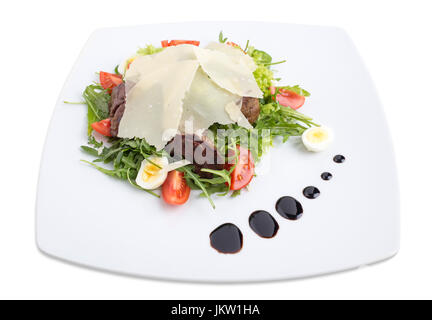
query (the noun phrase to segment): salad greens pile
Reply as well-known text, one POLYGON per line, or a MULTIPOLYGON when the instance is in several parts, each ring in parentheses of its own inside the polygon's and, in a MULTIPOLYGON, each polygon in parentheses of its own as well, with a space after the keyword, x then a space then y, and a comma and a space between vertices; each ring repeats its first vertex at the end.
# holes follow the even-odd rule
MULTIPOLYGON (((200 190, 203 192, 199 195, 202 197, 206 197, 209 201, 212 207, 215 208, 215 205, 211 197, 212 194, 218 194, 219 196, 223 196, 227 195, 230 191, 231 179, 231 174, 235 167, 234 165, 230 170, 223 169, 221 170, 204 169, 200 169, 205 172, 212 173, 214 177, 210 179, 203 178, 201 177, 193 171, 193 165, 187 165, 176 170, 183 172, 187 183, 192 190, 200 190)), ((239 193, 233 192, 231 196, 235 196, 239 193)))
POLYGON ((137 188, 145 191, 157 197, 160 196, 150 190, 143 189, 135 183, 135 180, 141 164, 143 160, 153 155, 163 156, 163 152, 157 152, 155 148, 147 143, 144 139, 134 138, 136 139, 124 139, 116 138, 110 140, 109 146, 104 146, 104 142, 99 142, 90 134, 88 144, 93 147, 85 146, 81 146, 82 150, 96 158, 92 163, 82 159, 82 161, 91 165, 101 172, 113 177, 128 181, 132 185, 137 188), (113 169, 107 169, 97 164, 98 163, 103 163, 105 164, 112 163, 113 169))
MULTIPOLYGON (((286 61, 274 62, 269 54, 250 45, 248 40, 245 49, 231 42, 220 32, 218 41, 231 45, 252 57, 257 66, 254 75, 256 82, 263 93, 263 98, 259 99, 260 109, 260 114, 257 121, 253 126, 255 130, 250 131, 235 124, 227 125, 213 124, 208 130, 213 134, 215 146, 222 145, 216 141, 221 138, 225 140, 220 151, 222 155, 228 155, 228 148, 237 152, 235 146, 242 143, 241 135, 246 135, 258 142, 253 145, 243 146, 251 151, 254 161, 258 162, 267 149, 272 145, 274 137, 281 137, 285 143, 290 136, 299 136, 308 128, 316 125, 312 119, 293 109, 281 106, 277 101, 276 94, 272 93, 270 87, 280 80, 275 78, 271 66, 281 63, 286 61), (235 130, 242 133, 234 137, 218 136, 218 129, 235 130), (269 135, 262 134, 265 130, 269 135)), ((83 93, 83 97, 88 109, 88 146, 81 146, 82 150, 97 158, 91 162, 84 161, 107 175, 127 181, 132 185, 153 195, 159 197, 155 192, 141 188, 135 182, 142 161, 154 155, 170 157, 164 150, 159 151, 142 139, 110 138, 108 144, 99 143, 91 134, 92 130, 90 124, 108 118, 110 95, 99 83, 93 83, 86 87, 83 93), (112 164, 112 169, 107 169, 97 164, 112 164)), ((231 174, 236 165, 228 169, 219 170, 201 169, 214 175, 212 179, 201 178, 194 170, 193 164, 176 169, 183 172, 187 183, 191 189, 202 190, 201 196, 207 198, 214 208, 214 203, 210 195, 217 194, 222 197, 227 195, 236 196, 240 194, 240 190, 230 192, 231 174)), ((161 51, 165 48, 148 45, 137 51, 136 55, 150 55, 161 51)), ((304 97, 308 97, 310 93, 296 85, 278 88, 290 90, 304 97)), ((114 70, 118 75, 118 65, 114 70)))

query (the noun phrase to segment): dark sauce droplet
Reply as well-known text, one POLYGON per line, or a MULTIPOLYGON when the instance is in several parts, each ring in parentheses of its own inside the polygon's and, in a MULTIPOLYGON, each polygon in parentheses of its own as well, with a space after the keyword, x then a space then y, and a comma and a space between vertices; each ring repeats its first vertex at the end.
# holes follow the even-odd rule
POLYGON ((279 228, 278 224, 271 214, 266 211, 260 210, 252 213, 249 218, 249 224, 253 231, 261 237, 266 238, 270 238, 274 237, 277 233, 279 228))
POLYGON ((212 247, 216 250, 221 253, 226 253, 231 254, 239 252, 242 248, 243 242, 243 236, 239 228, 233 224, 227 223, 220 226, 213 231, 210 235, 210 243, 212 247))
POLYGON ((321 174, 321 177, 322 179, 327 181, 332 179, 333 175, 329 172, 325 172, 321 174))
POLYGON ((303 194, 304 196, 309 199, 316 199, 320 194, 320 193, 319 189, 313 186, 309 186, 305 188, 304 187, 303 194))
POLYGON ((282 197, 277 201, 276 205, 276 209, 279 214, 283 217, 290 220, 297 220, 301 217, 303 213, 303 209, 301 203, 294 198, 289 196, 284 196, 286 197, 282 197))
POLYGON ((334 161, 334 162, 338 163, 342 163, 345 162, 346 158, 342 155, 336 155, 336 157, 335 155, 333 159, 334 161))

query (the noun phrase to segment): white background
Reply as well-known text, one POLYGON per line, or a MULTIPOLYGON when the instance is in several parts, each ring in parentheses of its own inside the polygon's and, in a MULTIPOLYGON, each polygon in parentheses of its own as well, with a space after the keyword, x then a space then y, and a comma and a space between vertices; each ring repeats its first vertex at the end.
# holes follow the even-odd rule
MULTIPOLYGON (((431 3, 427 0, 394 1, 314 1, 310 0, 294 1, 224 1, 124 1, 10 1, 3 4, 0 14, 1 99, 0 126, 3 135, 0 151, 0 298, 112 298, 143 299, 253 299, 350 298, 432 298, 432 265, 431 150, 432 106, 430 96, 432 81, 431 3), (76 267, 46 257, 37 250, 34 238, 34 211, 39 162, 48 125, 58 94, 68 73, 90 33, 96 28, 162 22, 197 21, 195 20, 267 21, 321 25, 333 25, 345 28, 354 40, 368 67, 377 87, 387 115, 394 142, 399 172, 402 216, 402 240, 400 253, 392 260, 359 270, 303 280, 257 284, 235 285, 207 285, 153 281, 109 274, 76 267)), ((367 121, 374 114, 366 114, 359 121, 364 122, 364 130, 368 130, 367 121)))

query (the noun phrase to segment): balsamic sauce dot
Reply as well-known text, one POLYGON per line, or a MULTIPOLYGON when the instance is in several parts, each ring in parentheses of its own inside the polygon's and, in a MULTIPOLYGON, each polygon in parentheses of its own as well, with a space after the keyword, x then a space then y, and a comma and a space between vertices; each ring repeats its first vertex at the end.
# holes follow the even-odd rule
POLYGON ((303 213, 303 209, 301 203, 294 198, 289 196, 284 196, 279 199, 276 204, 276 209, 279 214, 283 217, 290 220, 297 220, 301 217, 303 213))
POLYGON ((210 235, 210 243, 212 247, 216 250, 221 253, 231 254, 239 252, 242 248, 243 244, 243 236, 239 228, 233 224, 227 223, 220 226, 213 231, 210 235))
POLYGON ((249 218, 249 224, 253 231, 261 237, 266 238, 271 238, 275 236, 278 232, 279 226, 275 219, 268 212, 263 210, 259 210, 252 213, 249 218))
POLYGON ((332 179, 333 175, 329 172, 324 172, 321 174, 321 178, 324 180, 328 180, 327 181, 332 179))
POLYGON ((319 189, 313 186, 309 186, 305 188, 304 187, 303 194, 304 196, 309 199, 316 199, 320 194, 320 193, 319 189))
POLYGON ((336 155, 336 157, 335 155, 333 159, 334 161, 334 162, 338 163, 342 163, 347 159, 342 155, 336 155))

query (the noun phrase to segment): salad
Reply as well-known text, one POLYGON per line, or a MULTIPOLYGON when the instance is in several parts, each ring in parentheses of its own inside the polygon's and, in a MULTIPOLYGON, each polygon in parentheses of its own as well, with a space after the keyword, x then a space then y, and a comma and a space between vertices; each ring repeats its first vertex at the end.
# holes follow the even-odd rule
POLYGON ((292 136, 301 136, 306 149, 310 151, 321 151, 332 141, 331 129, 316 125, 311 118, 297 111, 311 94, 298 85, 289 86, 278 84, 281 79, 275 77, 273 67, 286 61, 274 61, 269 53, 254 47, 248 42, 243 47, 225 38, 221 31, 218 42, 213 42, 204 47, 197 40, 163 40, 160 47, 147 45, 115 67, 112 72, 100 71, 98 81, 87 86, 83 93, 84 102, 87 106, 87 125, 88 144, 81 146, 82 150, 94 157, 93 161, 81 160, 107 175, 126 181, 137 188, 172 205, 181 205, 187 202, 192 194, 191 190, 199 190, 199 195, 208 199, 212 207, 215 208, 214 195, 236 197, 246 190, 252 179, 256 179, 255 166, 272 144, 274 138, 281 137, 284 143, 292 136))

